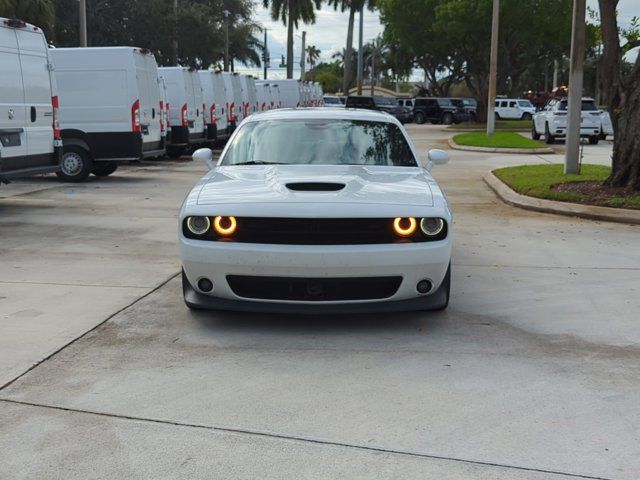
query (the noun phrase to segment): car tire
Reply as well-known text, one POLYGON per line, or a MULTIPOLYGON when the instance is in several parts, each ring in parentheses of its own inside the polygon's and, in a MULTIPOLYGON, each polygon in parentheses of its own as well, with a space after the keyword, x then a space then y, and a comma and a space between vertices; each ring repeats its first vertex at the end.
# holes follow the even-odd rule
POLYGON ((115 172, 118 168, 118 163, 114 162, 96 162, 93 167, 92 172, 95 176, 101 177, 105 177, 110 175, 115 172))
POLYGON ((549 123, 545 124, 545 143, 548 144, 554 144, 555 140, 555 138, 554 136, 550 134, 549 125, 547 124, 549 123))
POLYGON ((419 112, 415 114, 414 118, 414 122, 417 124, 424 124, 426 119, 425 118, 424 114, 420 112, 419 112))
POLYGON ((532 120, 533 117, 532 116, 530 113, 524 113, 521 118, 521 120, 524 120, 528 121, 532 120))
POLYGON ((531 135, 533 140, 539 140, 541 136, 540 133, 538 133, 535 126, 535 122, 532 123, 531 135))
POLYGON ((430 309, 436 311, 440 311, 444 310, 448 307, 450 298, 451 282, 451 263, 450 263, 440 288, 444 287, 445 297, 444 301, 440 304, 430 309))
POLYGON ((186 149, 187 148, 181 147, 176 148, 174 147, 168 147, 166 150, 167 156, 170 158, 175 159, 179 158, 185 153, 186 149))
POLYGON ((442 117, 442 123, 445 125, 450 125, 454 123, 454 118, 452 114, 450 113, 445 113, 442 117))
POLYGON ((58 178, 66 182, 81 182, 85 181, 92 171, 93 165, 93 161, 87 151, 81 147, 73 145, 66 147, 64 147, 61 164, 61 170, 57 174, 58 178))
POLYGON ((499 113, 495 112, 495 119, 497 120, 501 120, 501 117, 499 113))
POLYGON ((598 135, 594 135, 596 136, 590 136, 588 140, 590 145, 596 145, 598 144, 600 140, 600 136, 598 135))

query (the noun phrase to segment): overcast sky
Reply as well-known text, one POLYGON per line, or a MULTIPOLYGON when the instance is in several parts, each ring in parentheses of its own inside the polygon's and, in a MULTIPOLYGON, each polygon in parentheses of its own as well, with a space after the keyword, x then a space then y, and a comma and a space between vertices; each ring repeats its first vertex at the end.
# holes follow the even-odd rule
MULTIPOLYGON (((294 38, 295 72, 299 71, 301 40, 301 30, 307 30, 307 45, 314 45, 321 50, 321 61, 330 61, 333 54, 343 49, 346 43, 346 37, 348 22, 348 12, 335 11, 326 5, 316 13, 317 19, 315 25, 301 25, 294 38)), ((278 78, 286 76, 284 70, 278 68, 282 54, 286 56, 286 42, 287 30, 281 21, 275 22, 271 20, 268 10, 262 7, 262 1, 258 0, 256 4, 256 20, 268 29, 268 44, 271 55, 271 68, 269 72, 270 78, 278 78)), ((634 15, 640 17, 640 0, 620 0, 619 7, 619 19, 621 25, 628 25, 634 15)), ((374 38, 383 31, 377 12, 365 11, 364 32, 364 41, 366 42, 374 38)), ((598 9, 598 0, 587 0, 588 5, 596 10, 598 9)), ((238 70, 251 72, 257 75, 259 69, 246 69, 239 65, 238 70)), ((357 16, 354 40, 354 45, 357 49, 357 16)))

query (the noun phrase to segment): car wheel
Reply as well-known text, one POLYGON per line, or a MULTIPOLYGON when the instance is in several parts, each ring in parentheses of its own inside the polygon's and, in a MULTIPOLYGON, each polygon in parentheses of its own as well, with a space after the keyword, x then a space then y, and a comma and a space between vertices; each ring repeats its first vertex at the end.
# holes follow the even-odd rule
POLYGON ((601 136, 597 135, 595 136, 590 136, 589 139, 589 144, 592 145, 596 145, 599 143, 600 137, 601 136))
POLYGON ((451 125, 454 121, 453 115, 450 113, 445 113, 442 118, 442 123, 446 125, 451 125))
POLYGON ((532 115, 529 113, 524 113, 521 118, 522 120, 526 120, 528 121, 532 120, 532 115))
POLYGON ((605 133, 601 133, 599 138, 601 139, 599 140, 604 140, 602 141, 606 140, 607 136, 605 133))
POLYGON ((533 122, 532 125, 531 133, 532 139, 537 140, 539 140, 541 136, 540 133, 538 133, 536 129, 535 122, 533 122))
POLYGON ((450 298, 451 280, 451 263, 449 266, 444 278, 442 284, 440 288, 444 288, 445 298, 443 302, 439 305, 435 306, 432 310, 439 311, 445 310, 448 306, 450 298))
POLYGON ((102 177, 108 176, 115 172, 118 168, 118 163, 114 162, 95 162, 92 171, 92 173, 97 176, 102 177))
POLYGON ((548 144, 552 144, 555 142, 555 138, 554 136, 550 134, 549 125, 547 124, 545 124, 545 142, 548 144))
POLYGON ((168 147, 166 151, 167 151, 167 156, 170 158, 175 159, 179 158, 185 153, 186 149, 183 147, 176 148, 174 147, 168 147))
POLYGON ((83 148, 76 146, 65 147, 62 155, 61 168, 57 175, 62 180, 68 182, 81 182, 87 179, 91 172, 93 166, 93 162, 88 152, 83 148))
POLYGON ((499 113, 495 112, 495 119, 497 120, 501 120, 501 117, 499 113))
POLYGON ((425 117, 423 113, 419 112, 415 114, 414 119, 415 123, 418 124, 424 124, 425 122, 425 117))

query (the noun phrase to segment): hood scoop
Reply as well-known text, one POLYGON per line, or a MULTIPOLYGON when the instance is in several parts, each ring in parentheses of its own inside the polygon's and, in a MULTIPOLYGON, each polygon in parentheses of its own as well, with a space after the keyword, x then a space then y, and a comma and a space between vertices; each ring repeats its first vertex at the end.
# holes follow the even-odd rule
POLYGON ((339 191, 345 188, 346 184, 342 183, 316 182, 298 182, 294 183, 287 183, 286 186, 289 190, 296 191, 305 192, 330 192, 339 191))

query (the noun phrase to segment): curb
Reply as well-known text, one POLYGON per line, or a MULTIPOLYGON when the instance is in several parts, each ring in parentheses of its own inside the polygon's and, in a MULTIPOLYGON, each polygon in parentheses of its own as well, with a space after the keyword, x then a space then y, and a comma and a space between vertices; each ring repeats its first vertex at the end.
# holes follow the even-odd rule
POLYGON ((485 182, 498 197, 506 204, 528 210, 546 213, 577 217, 600 221, 604 221, 637 225, 640 225, 640 210, 635 210, 607 207, 587 205, 565 202, 561 202, 537 198, 519 194, 513 190, 490 171, 484 178, 485 182))
POLYGON ((451 136, 448 140, 449 146, 453 149, 465 151, 489 153, 499 153, 522 154, 551 154, 555 153, 553 149, 548 147, 538 148, 504 148, 482 147, 463 146, 458 144, 457 145, 451 136))

